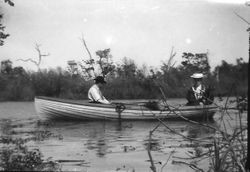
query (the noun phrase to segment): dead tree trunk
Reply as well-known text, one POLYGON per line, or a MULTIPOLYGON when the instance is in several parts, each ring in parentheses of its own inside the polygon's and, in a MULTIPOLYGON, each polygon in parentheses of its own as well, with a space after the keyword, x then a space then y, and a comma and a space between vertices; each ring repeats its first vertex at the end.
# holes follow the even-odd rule
POLYGON ((50 55, 49 53, 45 54, 42 53, 40 49, 40 46, 42 46, 36 43, 35 46, 35 48, 38 53, 38 60, 33 60, 32 58, 24 59, 16 59, 24 62, 31 62, 36 65, 37 68, 39 72, 41 71, 40 66, 42 59, 42 58, 50 55))

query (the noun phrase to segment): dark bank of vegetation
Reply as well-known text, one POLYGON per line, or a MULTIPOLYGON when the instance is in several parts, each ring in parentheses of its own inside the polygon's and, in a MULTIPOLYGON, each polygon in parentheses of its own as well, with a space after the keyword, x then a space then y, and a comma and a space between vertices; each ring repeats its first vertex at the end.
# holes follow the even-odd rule
POLYGON ((110 60, 109 49, 97 52, 97 58, 100 53, 106 53, 103 58, 95 60, 84 61, 80 64, 73 65, 69 65, 67 70, 59 67, 54 69, 38 69, 38 71, 26 71, 22 66, 12 67, 12 61, 6 60, 1 62, 0 85, 0 101, 29 101, 34 99, 34 96, 48 96, 72 99, 87 99, 87 92, 93 81, 90 77, 93 68, 97 69, 96 75, 100 74, 105 76, 108 83, 104 89, 105 96, 110 99, 150 99, 161 98, 161 93, 159 87, 163 89, 167 97, 171 98, 178 97, 185 97, 187 89, 191 86, 192 82, 190 75, 194 72, 203 72, 206 76, 204 82, 210 87, 214 89, 214 94, 224 96, 232 92, 232 96, 239 95, 247 95, 248 81, 248 62, 243 61, 241 58, 236 59, 236 64, 230 64, 224 61, 212 71, 208 62, 208 57, 206 53, 195 54, 189 53, 183 53, 182 57, 183 59, 182 64, 178 66, 173 66, 171 62, 163 62, 159 69, 151 69, 145 66, 139 68, 133 60, 125 57, 120 64, 115 64, 110 60))

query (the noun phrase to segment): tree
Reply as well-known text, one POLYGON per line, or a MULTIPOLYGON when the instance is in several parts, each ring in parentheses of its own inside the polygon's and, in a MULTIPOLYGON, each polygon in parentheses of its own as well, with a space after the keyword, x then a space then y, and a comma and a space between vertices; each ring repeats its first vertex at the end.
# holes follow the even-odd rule
POLYGON ((113 65, 112 56, 110 53, 110 49, 106 49, 102 50, 98 50, 96 53, 97 57, 98 55, 98 60, 96 62, 99 66, 101 70, 101 74, 102 74, 104 78, 105 76, 113 71, 114 71, 115 67, 115 65, 113 65))
POLYGON ((123 78, 134 78, 136 74, 137 68, 136 64, 135 64, 134 60, 130 59, 131 58, 124 57, 122 60, 122 64, 117 68, 117 72, 118 76, 122 77, 123 78))
POLYGON ((94 76, 96 75, 94 69, 95 60, 93 59, 88 47, 85 40, 83 34, 81 39, 80 39, 82 42, 84 47, 88 53, 89 57, 89 60, 83 60, 83 64, 81 63, 79 63, 79 65, 81 68, 83 72, 85 77, 90 78, 96 77, 94 76))
POLYGON ((8 58, 8 60, 1 61, 1 73, 8 74, 10 74, 12 71, 12 60, 11 62, 8 58))
POLYGON ((208 60, 208 53, 198 53, 194 54, 192 53, 188 53, 184 52, 182 57, 183 59, 182 64, 182 68, 189 76, 192 73, 196 72, 200 72, 205 74, 209 74, 210 72, 210 66, 208 60))
POLYGON ((115 66, 113 63, 112 56, 110 53, 110 49, 103 49, 105 50, 100 50, 96 51, 97 58, 96 60, 91 57, 89 60, 83 60, 83 64, 79 64, 81 67, 83 71, 83 72, 88 74, 88 78, 92 78, 93 76, 91 72, 94 72, 94 74, 99 73, 104 77, 108 75, 110 73, 114 72, 115 68, 115 66))
POLYGON ((241 58, 237 58, 236 61, 236 65, 230 64, 223 60, 221 65, 216 67, 214 71, 215 74, 217 79, 218 87, 217 89, 223 94, 229 93, 236 94, 236 92, 241 93, 239 94, 247 92, 248 72, 248 63, 243 61, 243 59, 241 58))
POLYGON ((32 58, 24 59, 18 59, 18 60, 26 62, 31 62, 35 64, 39 72, 41 70, 40 67, 41 61, 42 63, 42 58, 51 55, 49 53, 45 54, 42 53, 40 49, 40 46, 42 45, 36 44, 35 43, 35 48, 38 53, 38 60, 33 60, 32 58))
POLYGON ((69 60, 68 63, 68 67, 67 65, 68 70, 72 77, 73 76, 80 74, 79 73, 78 67, 77 63, 73 60, 69 60))
POLYGON ((113 63, 112 59, 112 55, 110 53, 110 49, 98 50, 97 52, 96 50, 97 60, 94 59, 91 54, 89 50, 83 35, 82 36, 81 40, 83 44, 83 45, 88 53, 89 57, 89 59, 87 60, 83 60, 83 64, 79 64, 82 69, 85 76, 87 75, 88 78, 92 78, 96 76, 96 73, 100 73, 98 71, 98 67, 100 70, 100 72, 103 77, 104 77, 110 73, 114 72, 115 66, 113 63), (96 63, 99 66, 95 66, 96 63))
POLYGON ((166 62, 163 62, 163 66, 162 64, 161 69, 165 75, 166 74, 170 71, 170 69, 175 65, 176 61, 174 63, 173 60, 176 55, 176 52, 174 52, 174 47, 172 47, 170 55, 168 60, 166 64, 166 62))
MULTIPOLYGON (((5 26, 2 25, 1 21, 3 17, 3 14, 0 14, 0 46, 3 46, 4 42, 4 38, 5 39, 10 35, 5 33, 4 34, 5 26)), ((14 6, 14 3, 10 0, 4 0, 4 2, 9 4, 10 6, 14 6)))
POLYGON ((23 67, 19 66, 15 67, 13 69, 13 74, 19 76, 24 76, 26 73, 25 69, 23 67))

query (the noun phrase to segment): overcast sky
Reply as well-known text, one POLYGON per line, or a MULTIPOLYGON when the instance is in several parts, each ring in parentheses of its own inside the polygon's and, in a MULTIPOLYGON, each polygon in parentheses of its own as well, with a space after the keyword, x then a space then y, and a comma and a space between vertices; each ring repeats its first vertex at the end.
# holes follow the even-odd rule
POLYGON ((83 34, 90 50, 94 57, 97 50, 111 48, 111 53, 115 62, 120 62, 123 57, 128 57, 134 60, 139 65, 145 64, 157 67, 161 64, 161 61, 168 60, 172 45, 177 53, 175 60, 180 63, 183 52, 202 53, 209 52, 210 63, 212 67, 221 64, 221 60, 225 60, 230 63, 234 63, 237 58, 241 57, 248 62, 248 34, 246 30, 249 26, 233 13, 236 12, 250 22, 250 6, 244 5, 245 0, 14 0, 15 6, 11 7, 1 1, 0 3, 1 9, 1 13, 4 13, 4 23, 6 30, 10 35, 6 40, 4 46, 0 47, 0 60, 11 59, 15 66, 20 65, 30 69, 34 68, 33 63, 26 63, 16 60, 20 58, 32 58, 37 59, 37 53, 34 47, 36 43, 42 44, 41 51, 51 55, 43 59, 42 68, 54 67, 58 66, 65 67, 68 60, 75 60, 88 59, 88 55, 79 38, 83 34))

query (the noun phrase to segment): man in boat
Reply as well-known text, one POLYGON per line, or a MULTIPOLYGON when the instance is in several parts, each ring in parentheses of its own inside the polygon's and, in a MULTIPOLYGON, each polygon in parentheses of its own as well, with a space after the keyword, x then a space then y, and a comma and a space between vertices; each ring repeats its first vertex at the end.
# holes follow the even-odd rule
POLYGON ((95 84, 89 89, 88 93, 88 97, 90 101, 90 102, 95 103, 107 104, 111 104, 103 95, 100 89, 102 88, 105 83, 106 85, 106 82, 102 76, 98 76, 93 80, 95 80, 95 84))
POLYGON ((187 97, 186 97, 188 101, 187 105, 205 105, 212 104, 214 97, 211 92, 211 88, 206 88, 204 84, 203 85, 202 80, 204 76, 202 73, 193 73, 195 74, 191 75, 191 78, 193 78, 193 82, 194 82, 193 86, 189 89, 187 93, 187 97))

